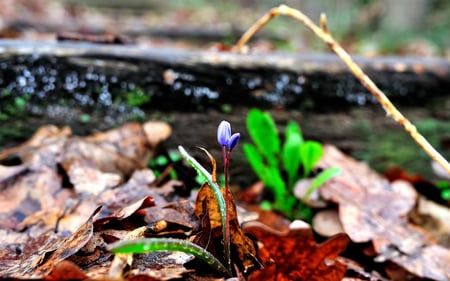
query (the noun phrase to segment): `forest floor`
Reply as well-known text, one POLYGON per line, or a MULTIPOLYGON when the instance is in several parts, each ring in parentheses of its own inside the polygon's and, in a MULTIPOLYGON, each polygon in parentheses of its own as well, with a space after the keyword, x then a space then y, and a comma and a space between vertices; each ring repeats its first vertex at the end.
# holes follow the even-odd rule
MULTIPOLYGON (((426 178, 408 174, 399 169, 383 175, 339 150, 331 139, 324 146, 324 155, 317 165, 318 170, 337 166, 341 173, 321 187, 308 201, 314 216, 308 221, 289 219, 279 212, 260 209, 260 202, 273 198, 252 175, 246 184, 231 183, 237 209, 230 209, 232 267, 229 273, 208 266, 189 255, 173 251, 157 251, 138 255, 113 254, 111 246, 114 242, 145 238, 174 238, 199 244, 225 264, 221 229, 217 225, 217 204, 207 188, 198 189, 195 170, 182 161, 172 160, 153 168, 148 164, 181 144, 190 152, 195 152, 195 145, 202 145, 202 140, 195 139, 197 128, 185 128, 194 123, 209 135, 207 143, 216 139, 217 123, 225 116, 229 117, 234 131, 244 132, 244 112, 226 116, 211 110, 209 118, 217 117, 217 122, 204 123, 204 115, 172 115, 173 127, 162 121, 130 122, 114 129, 79 136, 69 127, 42 126, 25 142, 0 152, 0 279, 90 280, 219 280, 234 277, 241 280, 450 280, 450 233, 448 200, 439 200, 439 193, 430 198, 426 191, 437 190, 434 182, 426 178)), ((72 5, 62 6, 52 1, 3 1, 10 3, 0 10, 3 20, 2 37, 32 40, 55 40, 57 34, 62 39, 109 42, 122 40, 149 47, 210 48, 218 44, 195 43, 151 36, 144 29, 134 30, 141 35, 129 37, 123 33, 157 20, 159 25, 181 24, 201 17, 182 9, 164 18, 105 16, 94 9, 80 8, 72 5), (85 36, 91 31, 100 27, 93 36, 85 36), (23 18, 16 18, 19 10, 23 18)), ((230 169, 232 174, 249 173, 244 161, 233 162, 235 158, 244 159, 243 154, 235 153, 230 169)), ((276 48, 270 38, 254 45, 261 51, 271 51, 276 48)), ((220 169, 220 147, 206 147, 218 160, 220 169)), ((360 125, 360 130, 374 130, 387 124, 381 124, 360 125)), ((346 118, 356 118, 361 112, 356 110, 352 115, 342 115, 338 122, 346 123, 346 118)), ((311 118, 303 128, 306 133, 316 123, 311 118)), ((212 34, 223 28, 217 24, 212 34)), ((377 150, 397 148, 378 146, 377 150)), ((348 147, 356 146, 347 140, 348 147)), ((328 118, 324 115, 313 118, 328 118)), ((246 182, 238 178, 236 182, 246 182)))

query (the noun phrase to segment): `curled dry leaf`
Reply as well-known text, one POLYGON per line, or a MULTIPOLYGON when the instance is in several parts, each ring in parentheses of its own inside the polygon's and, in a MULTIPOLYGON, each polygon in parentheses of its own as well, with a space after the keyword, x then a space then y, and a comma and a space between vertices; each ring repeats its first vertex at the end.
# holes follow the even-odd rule
POLYGON ((138 212, 139 210, 154 206, 155 204, 153 199, 151 196, 147 196, 130 205, 116 211, 111 215, 107 216, 103 216, 99 218, 97 218, 94 222, 96 229, 100 229, 107 228, 107 225, 110 224, 119 223, 130 217, 138 212))
POLYGON ((146 210, 146 214, 144 219, 147 223, 149 227, 148 232, 154 235, 166 235, 171 233, 178 234, 186 234, 194 229, 199 229, 198 219, 193 218, 194 205, 191 201, 185 200, 167 204, 168 205, 161 207, 157 206, 146 210))
MULTIPOLYGON (((209 225, 210 229, 206 235, 212 235, 205 240, 218 241, 218 242, 222 241, 222 224, 221 217, 218 205, 211 188, 206 182, 198 192, 194 213, 198 218, 203 219, 207 218, 209 221, 209 225)), ((253 242, 243 231, 239 224, 234 200, 229 201, 228 213, 230 232, 230 242, 237 252, 238 259, 242 266, 246 270, 253 266, 254 264, 256 253, 255 247, 253 242)), ((223 188, 221 190, 223 194, 227 190, 223 188)), ((233 198, 231 193, 228 193, 229 198, 233 198)))

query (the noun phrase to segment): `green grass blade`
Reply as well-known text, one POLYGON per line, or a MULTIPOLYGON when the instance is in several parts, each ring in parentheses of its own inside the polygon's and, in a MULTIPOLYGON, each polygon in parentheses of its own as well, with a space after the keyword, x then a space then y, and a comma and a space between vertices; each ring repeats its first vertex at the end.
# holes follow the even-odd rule
MULTIPOLYGON (((212 190, 218 205, 221 217, 222 225, 223 243, 227 243, 226 238, 226 216, 227 218, 226 211, 226 205, 225 200, 223 196, 217 183, 213 181, 212 176, 201 164, 197 162, 195 158, 188 154, 184 148, 180 145, 178 149, 181 155, 197 172, 205 177, 212 190)), ((231 265, 231 259, 229 253, 225 253, 225 259, 227 260, 227 264, 231 265)), ((223 247, 226 248, 228 247, 223 247)))
POLYGON ((158 251, 175 251, 182 252, 193 255, 209 265, 213 270, 222 275, 229 277, 231 277, 231 272, 215 257, 210 253, 201 247, 189 241, 180 239, 168 238, 149 238, 145 239, 141 239, 120 241, 109 245, 108 250, 114 253, 129 254, 148 253, 158 251))
POLYGON ((305 202, 312 192, 319 188, 321 186, 327 181, 341 173, 341 169, 340 169, 336 167, 332 167, 322 171, 319 175, 314 178, 310 186, 305 193, 302 199, 302 202, 305 202))

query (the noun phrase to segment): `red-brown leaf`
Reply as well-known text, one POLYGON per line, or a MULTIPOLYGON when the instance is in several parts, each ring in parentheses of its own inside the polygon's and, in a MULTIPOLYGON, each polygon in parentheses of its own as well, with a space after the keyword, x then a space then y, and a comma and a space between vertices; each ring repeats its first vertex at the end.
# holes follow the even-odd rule
POLYGON ((263 249, 267 250, 273 260, 273 264, 266 265, 266 268, 260 271, 256 271, 251 274, 248 280, 279 280, 283 281, 294 280, 303 280, 340 281, 344 276, 347 267, 335 259, 344 251, 349 241, 348 235, 342 234, 338 234, 332 237, 317 246, 311 230, 304 222, 302 227, 296 227, 292 228, 287 232, 282 233, 269 228, 261 224, 253 224, 246 227, 245 231, 256 237, 263 245, 263 249))

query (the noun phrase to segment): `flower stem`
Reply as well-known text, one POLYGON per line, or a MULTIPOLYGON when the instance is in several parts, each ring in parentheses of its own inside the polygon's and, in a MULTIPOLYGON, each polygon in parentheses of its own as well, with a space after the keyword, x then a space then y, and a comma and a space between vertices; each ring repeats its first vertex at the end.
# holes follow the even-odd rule
POLYGON ((229 150, 227 154, 226 147, 222 145, 222 151, 224 162, 225 185, 225 190, 224 195, 226 212, 225 221, 225 228, 224 247, 224 251, 225 257, 227 264, 228 270, 232 271, 231 270, 231 254, 230 245, 231 241, 230 237, 229 214, 229 196, 228 173, 229 161, 231 154, 229 150))

